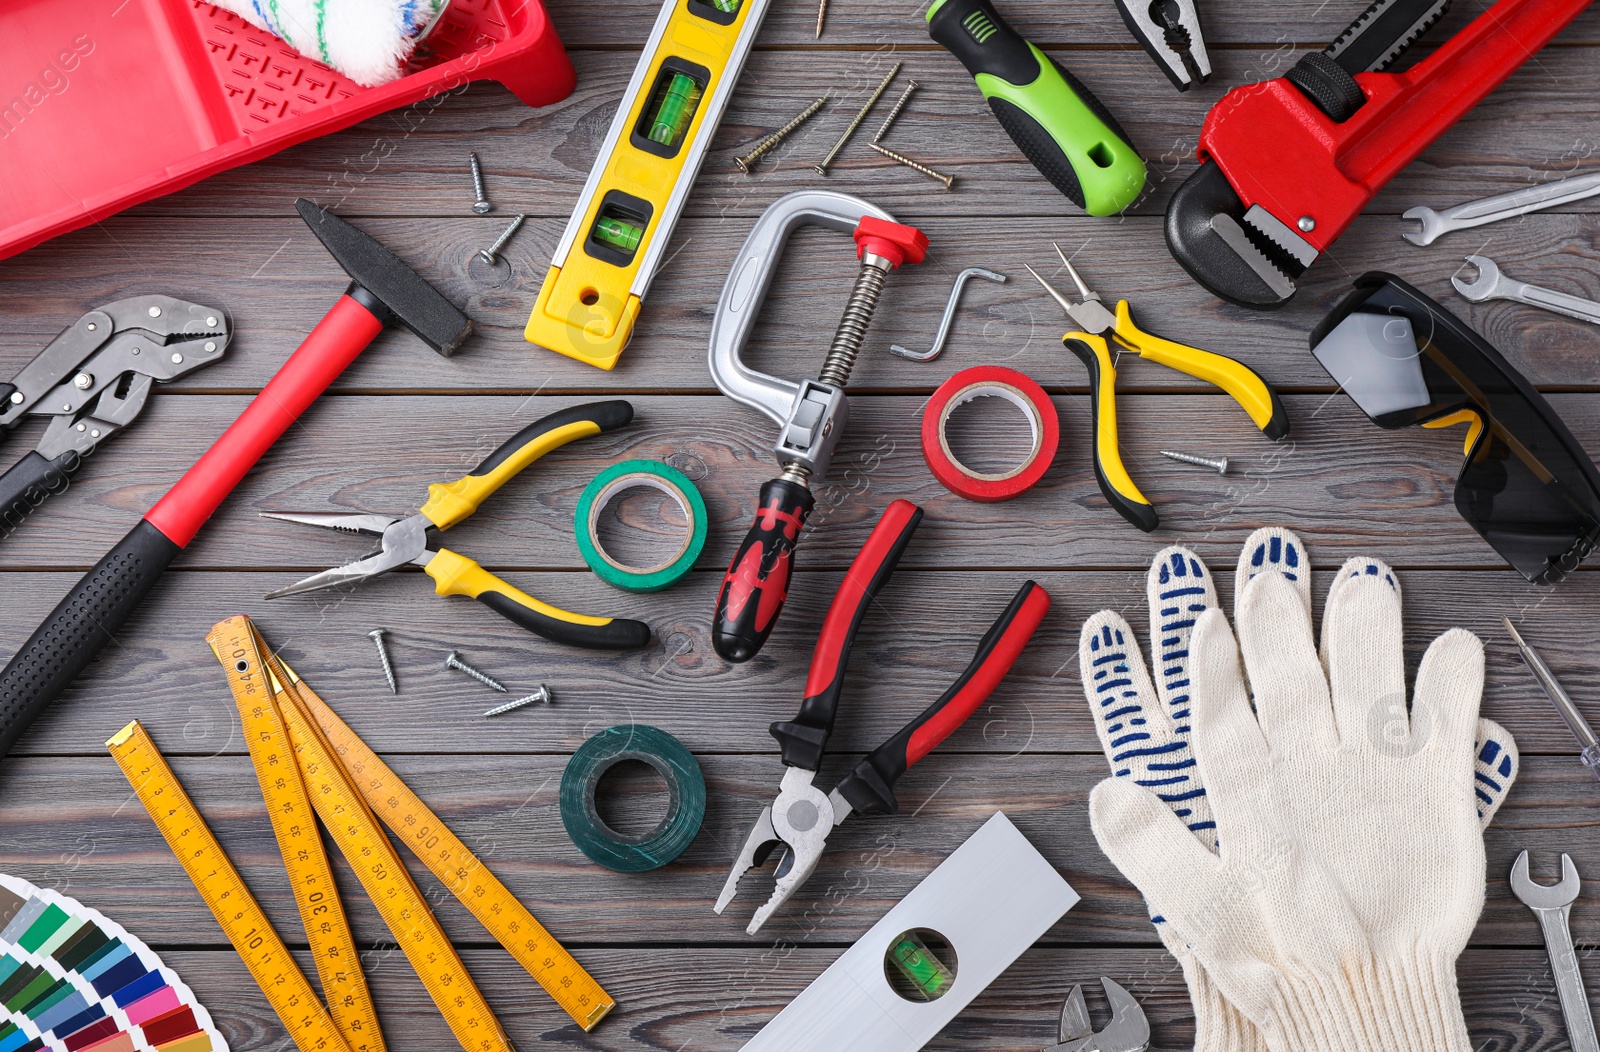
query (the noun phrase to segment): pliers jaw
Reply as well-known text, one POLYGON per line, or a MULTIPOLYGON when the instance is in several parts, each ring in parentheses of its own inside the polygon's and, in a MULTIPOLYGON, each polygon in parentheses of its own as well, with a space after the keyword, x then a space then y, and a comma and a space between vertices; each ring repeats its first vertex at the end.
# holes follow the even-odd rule
POLYGON ((1210 79, 1211 67, 1198 16, 1193 0, 1117 0, 1117 6, 1128 29, 1178 90, 1185 91, 1210 79))
POLYGON ((798 767, 787 767, 774 803, 765 808, 750 830, 713 910, 720 915, 735 897, 741 879, 752 870, 763 865, 780 846, 786 850, 776 869, 774 889, 767 902, 756 911, 746 931, 754 936, 766 922, 814 872, 822 855, 828 834, 850 813, 850 807, 837 793, 825 794, 813 784, 816 772, 798 767))
POLYGON ((342 531, 381 536, 382 544, 380 550, 358 560, 317 573, 267 594, 264 598, 273 599, 362 581, 410 563, 425 565, 430 555, 427 532, 432 523, 420 514, 403 517, 389 515, 356 513, 305 514, 260 513, 265 517, 342 531))

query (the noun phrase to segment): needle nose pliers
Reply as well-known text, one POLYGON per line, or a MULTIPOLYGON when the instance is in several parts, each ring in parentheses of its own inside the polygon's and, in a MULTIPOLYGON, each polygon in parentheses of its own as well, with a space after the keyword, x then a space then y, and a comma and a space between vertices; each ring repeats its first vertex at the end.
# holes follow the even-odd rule
POLYGON ((1027 580, 981 640, 971 664, 939 699, 864 759, 827 794, 813 784, 832 728, 854 636, 867 610, 887 582, 921 520, 922 510, 906 500, 891 503, 852 563, 826 615, 812 659, 800 712, 793 721, 774 723, 769 730, 779 743, 786 768, 777 797, 752 826, 714 908, 719 915, 730 904, 745 873, 763 863, 779 847, 784 848, 771 898, 756 912, 746 931, 752 935, 814 872, 830 832, 854 812, 895 814, 899 807, 892 787, 901 775, 965 722, 1003 680, 1050 608, 1050 597, 1043 587, 1027 580))
POLYGON ((1243 407, 1257 427, 1273 441, 1289 434, 1289 418, 1277 393, 1256 372, 1232 358, 1171 341, 1141 330, 1132 318, 1128 300, 1118 300, 1114 313, 1105 307, 1098 293, 1089 290, 1058 245, 1054 246, 1083 301, 1075 304, 1028 265, 1027 269, 1083 331, 1067 332, 1062 339, 1063 344, 1086 365, 1089 376, 1094 435, 1094 459, 1097 481, 1104 496, 1117 512, 1142 531, 1151 532, 1160 523, 1154 509, 1132 480, 1120 458, 1115 400, 1116 370, 1108 342, 1221 388, 1243 407))
POLYGON ((651 632, 644 622, 578 614, 549 605, 517 589, 471 559, 430 543, 430 531, 447 529, 470 516, 486 498, 544 454, 579 438, 619 429, 632 421, 633 407, 625 400, 610 400, 563 409, 532 423, 503 444, 470 473, 451 483, 430 485, 428 501, 410 516, 354 513, 312 514, 262 513, 264 517, 382 537, 381 550, 360 560, 326 570, 268 594, 268 599, 362 581, 409 564, 419 565, 435 580, 437 595, 469 595, 512 622, 552 641, 594 649, 624 650, 645 647, 651 632))

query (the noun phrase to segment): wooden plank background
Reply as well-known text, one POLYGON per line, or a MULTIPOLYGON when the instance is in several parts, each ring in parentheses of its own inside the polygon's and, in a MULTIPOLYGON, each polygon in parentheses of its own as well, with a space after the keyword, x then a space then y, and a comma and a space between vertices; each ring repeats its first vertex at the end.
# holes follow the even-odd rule
MULTIPOLYGON (((1448 626, 1471 627, 1490 644, 1485 712, 1517 734, 1526 768, 1489 835, 1488 906, 1460 969, 1469 1027, 1479 1049, 1559 1049, 1567 1042, 1535 923, 1503 881, 1524 846, 1547 878, 1563 850, 1600 881, 1593 826, 1600 791, 1497 626, 1501 612, 1515 616, 1586 707, 1600 668, 1593 637, 1600 574, 1534 589, 1505 567, 1453 512, 1454 436, 1381 433, 1336 394, 1306 349, 1306 332, 1364 269, 1397 271, 1473 323, 1546 391, 1590 452, 1600 453, 1600 330, 1517 304, 1466 304, 1448 286, 1465 253, 1484 252, 1515 277, 1594 297, 1600 290, 1600 223, 1591 202, 1446 238, 1424 250, 1401 241, 1398 214, 1412 204, 1448 205, 1599 165, 1600 12, 1590 11, 1404 172, 1309 275, 1291 307, 1264 315, 1220 304, 1191 283, 1166 252, 1158 226, 1167 197, 1186 175, 1203 113, 1230 85, 1273 76, 1338 33, 1355 8, 1303 0, 1267 5, 1200 2, 1216 73, 1210 85, 1180 96, 1131 41, 1108 0, 1009 0, 1005 13, 1097 91, 1152 162, 1152 191, 1121 219, 1081 217, 1017 155, 959 65, 926 39, 921 6, 836 0, 819 43, 811 3, 774 5, 629 349, 611 374, 527 346, 519 330, 654 15, 653 3, 553 1, 552 12, 580 75, 572 98, 535 112, 489 83, 302 145, 0 262, 0 375, 10 375, 86 308, 119 296, 161 291, 226 308, 239 333, 225 361, 159 393, 138 425, 96 454, 73 486, 0 544, 0 649, 12 653, 73 580, 126 531, 261 386, 344 285, 341 273, 291 211, 294 196, 311 196, 356 219, 468 309, 481 332, 448 362, 404 334, 385 334, 247 480, 106 654, 0 764, 0 867, 96 906, 148 941, 198 990, 238 1050, 282 1047, 281 1028, 104 752, 101 741, 134 716, 148 725, 283 932, 303 946, 225 684, 202 639, 212 622, 243 611, 620 999, 616 1015, 584 1036, 446 895, 438 912, 515 1041, 607 1050, 735 1050, 997 808, 1006 811, 1084 899, 929 1048, 1028 1051, 1048 1045, 1069 985, 1107 974, 1128 984, 1153 1018, 1155 1048, 1186 1048, 1193 1034, 1180 974, 1154 938, 1138 896, 1094 846, 1084 808, 1103 767, 1076 674, 1076 630, 1092 611, 1110 605, 1143 627, 1143 567, 1162 544, 1189 543, 1218 570, 1226 604, 1237 546, 1257 525, 1288 524, 1310 544, 1319 611, 1328 571, 1358 552, 1380 555, 1403 572, 1409 664, 1448 626), (852 385, 853 418, 803 548, 789 613, 756 661, 730 668, 710 650, 707 627, 715 586, 771 467, 769 427, 716 392, 703 363, 710 316, 729 262, 756 215, 782 192, 824 185, 867 197, 929 232, 930 260, 891 279, 852 385), (986 708, 901 784, 907 816, 847 823, 810 884, 755 940, 742 934, 755 892, 719 919, 709 909, 744 831, 775 787, 780 768, 764 728, 798 703, 814 625, 875 517, 896 496, 923 504, 929 517, 858 644, 832 764, 852 762, 943 689, 1004 597, 1031 575, 1056 601, 1033 646, 986 708), (575 608, 644 618, 657 630, 651 649, 613 657, 558 649, 402 573, 353 591, 264 603, 268 589, 360 553, 360 542, 259 519, 259 510, 403 510, 530 420, 565 405, 621 395, 637 406, 636 425, 550 456, 451 535, 453 544, 540 596, 575 608), (1083 369, 1058 346, 1063 320, 1021 265, 1050 266, 1059 240, 1103 294, 1130 297, 1146 328, 1241 357, 1286 391, 1294 435, 1273 447, 1227 399, 1147 362, 1123 360, 1123 455, 1164 518, 1156 535, 1143 536, 1110 513, 1092 482, 1083 369), (561 831, 555 793, 566 757, 595 730, 634 719, 672 731, 700 756, 711 792, 704 831, 679 862, 647 875, 616 875, 586 861, 561 831), (1047 386, 1062 416, 1063 451, 1039 488, 1000 506, 963 503, 933 482, 916 446, 921 403, 951 371, 984 361, 1017 366, 1047 386), (607 463, 636 456, 670 459, 698 480, 711 511, 711 538, 693 576, 653 597, 612 591, 587 572, 572 541, 572 513, 583 484, 607 463), (887 142, 958 176, 952 193, 853 144, 824 182, 809 169, 893 60, 921 87, 887 142), (1011 274, 1008 285, 973 284, 944 359, 917 365, 883 350, 930 340, 953 273, 974 264, 1011 274), (487 722, 492 695, 440 667, 451 647, 517 689, 548 682, 559 703, 487 722), (834 101, 750 177, 730 159, 823 92, 834 101), (471 260, 515 210, 531 217, 498 269, 471 260), (389 627, 403 692, 385 692, 365 631, 389 627), (496 214, 472 216, 465 161, 482 155, 496 214), (1169 446, 1233 460, 1225 480, 1162 459, 1169 446), (824 891, 858 888, 834 906, 824 891)), ((815 371, 856 267, 837 237, 806 231, 786 256, 750 359, 785 376, 815 371)), ((451 1039, 368 905, 350 896, 392 1048, 447 1048, 451 1039)), ((630 780, 611 803, 631 822, 649 814, 660 794, 630 780)), ((1600 903, 1586 892, 1571 916, 1580 944, 1600 941, 1600 903)), ((672 536, 647 502, 628 502, 624 517, 658 546, 672 536)), ((974 457, 1004 457, 1008 441, 1000 427, 969 437, 974 457)), ((1483 10, 1458 3, 1437 38, 1483 10)), ((26 426, 10 442, 18 456, 39 434, 26 426)))

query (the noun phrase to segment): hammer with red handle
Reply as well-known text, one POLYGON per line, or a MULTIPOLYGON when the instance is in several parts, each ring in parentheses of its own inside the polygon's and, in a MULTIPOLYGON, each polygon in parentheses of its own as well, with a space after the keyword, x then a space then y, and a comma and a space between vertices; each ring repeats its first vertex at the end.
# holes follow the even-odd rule
POLYGON ((387 325, 397 324, 413 332, 445 357, 452 355, 473 329, 470 319, 424 279, 375 240, 318 205, 302 198, 295 203, 299 214, 352 279, 347 290, 232 425, 131 531, 71 589, 0 673, 0 756, 4 756, 25 730, 76 677, 124 625, 173 560, 266 451, 387 325))

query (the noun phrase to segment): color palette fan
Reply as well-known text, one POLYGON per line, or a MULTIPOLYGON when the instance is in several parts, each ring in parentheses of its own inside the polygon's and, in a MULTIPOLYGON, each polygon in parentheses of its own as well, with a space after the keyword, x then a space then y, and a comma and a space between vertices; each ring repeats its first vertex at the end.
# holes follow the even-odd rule
POLYGON ((193 994, 147 946, 101 914, 68 897, 0 873, 0 1042, 0 1052, 227 1052, 229 1046, 193 994))

